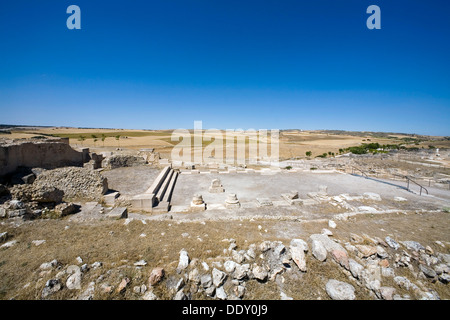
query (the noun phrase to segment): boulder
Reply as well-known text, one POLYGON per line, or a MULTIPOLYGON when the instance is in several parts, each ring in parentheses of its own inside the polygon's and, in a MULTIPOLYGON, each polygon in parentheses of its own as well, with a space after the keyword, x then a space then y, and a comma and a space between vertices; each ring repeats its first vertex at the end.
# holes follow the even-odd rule
POLYGON ((221 286, 224 282, 227 276, 226 273, 223 272, 215 268, 213 268, 212 273, 212 278, 213 284, 217 287, 221 286))
POLYGON ((382 298, 382 299, 387 300, 393 300, 393 297, 396 291, 396 289, 391 287, 380 287, 379 291, 382 298))
POLYGON ((177 269, 179 271, 186 269, 188 267, 190 260, 188 254, 188 252, 184 249, 183 248, 180 252, 179 263, 177 269))
POLYGON ((300 270, 300 271, 305 272, 307 271, 306 260, 305 254, 303 248, 304 247, 296 246, 291 246, 290 249, 292 259, 300 270))
POLYGON ((183 291, 184 290, 179 290, 175 295, 173 299, 174 300, 188 300, 188 298, 183 291))
POLYGON ((232 273, 235 269, 237 265, 237 263, 236 262, 231 260, 227 260, 224 264, 225 271, 229 273, 232 273))
POLYGON ((394 248, 392 249, 397 250, 400 246, 395 240, 388 236, 385 239, 385 240, 389 247, 394 248))
POLYGON ((212 278, 210 274, 205 274, 200 277, 200 280, 202 287, 206 289, 207 288, 211 287, 213 283, 212 282, 212 278))
POLYGON ((156 267, 151 271, 148 282, 150 286, 152 286, 158 283, 163 279, 165 274, 165 270, 164 269, 160 267, 156 267))
POLYGON ((353 276, 354 277, 358 279, 361 277, 362 272, 364 269, 364 267, 353 259, 349 259, 349 269, 351 273, 353 276))
POLYGON ((450 281, 450 275, 446 273, 443 273, 438 276, 439 281, 445 284, 448 284, 450 281))
POLYGON ((54 210, 58 215, 62 217, 68 215, 75 213, 77 210, 77 206, 72 203, 63 203, 56 205, 54 210))
POLYGON ((67 273, 71 274, 68 278, 66 282, 66 287, 70 290, 76 290, 74 289, 80 290, 81 288, 81 271, 79 266, 75 265, 70 265, 67 269, 67 273))
POLYGON ((305 252, 307 252, 309 249, 308 243, 301 239, 292 239, 290 243, 291 248, 292 247, 297 246, 295 247, 299 247, 305 252))
POLYGON ((222 286, 217 288, 216 289, 215 294, 216 292, 216 298, 223 300, 226 300, 227 298, 227 294, 225 292, 223 287, 222 286))
POLYGON ((200 283, 200 277, 199 272, 197 268, 194 268, 194 269, 190 271, 188 276, 188 280, 193 283, 198 284, 200 283))
POLYGON ((266 270, 262 267, 258 265, 257 265, 252 268, 252 271, 254 278, 260 281, 264 281, 267 280, 268 274, 266 270))
POLYGON ((11 240, 13 241, 9 241, 1 245, 0 248, 9 248, 17 244, 19 242, 16 240, 11 240))
POLYGON ((378 245, 376 248, 377 252, 377 254, 381 259, 385 259, 389 257, 389 256, 385 249, 382 247, 378 245))
POLYGON ((329 296, 334 300, 354 300, 355 298, 355 293, 354 295, 355 290, 353 286, 347 283, 332 279, 331 279, 327 282, 326 287, 326 291, 329 296))
POLYGON ((118 286, 116 290, 117 293, 124 293, 127 287, 131 280, 129 278, 125 277, 125 279, 124 277, 118 286))
POLYGON ((403 241, 402 244, 406 246, 409 250, 418 251, 422 250, 425 251, 425 247, 422 246, 419 242, 413 241, 403 241))
POLYGON ((58 279, 51 279, 46 282, 46 283, 41 294, 41 298, 45 299, 46 298, 51 295, 57 292, 63 288, 63 286, 60 280, 58 279))
POLYGON ((365 286, 370 290, 375 291, 373 292, 377 293, 381 285, 381 268, 377 265, 373 264, 369 264, 363 269, 361 273, 360 278, 365 286))
POLYGON ((40 269, 43 270, 50 270, 57 267, 59 264, 59 262, 55 259, 49 262, 43 263, 40 265, 40 269))
POLYGON ((349 264, 347 252, 344 250, 343 250, 336 249, 331 251, 331 255, 333 259, 343 267, 348 270, 349 270, 349 264))
POLYGON ((363 258, 366 258, 371 256, 377 254, 377 248, 373 246, 365 245, 356 245, 355 247, 357 248, 360 254, 363 258))
POLYGON ((312 234, 309 239, 310 239, 310 241, 316 240, 322 243, 322 244, 328 252, 330 252, 336 249, 345 251, 345 250, 342 246, 326 235, 322 234, 312 234))
POLYGON ((431 278, 435 278, 437 275, 436 271, 434 270, 433 269, 421 264, 419 264, 419 269, 424 273, 426 277, 431 278))
POLYGON ((243 264, 241 265, 237 265, 233 274, 233 278, 238 280, 242 280, 247 277, 249 272, 250 272, 250 265, 248 264, 243 264))
POLYGON ((311 243, 311 251, 313 255, 317 260, 322 261, 322 262, 326 260, 327 256, 327 252, 325 248, 322 243, 316 240, 313 240, 311 243))
POLYGON ((157 296, 151 291, 147 291, 142 297, 142 300, 157 300, 157 296))

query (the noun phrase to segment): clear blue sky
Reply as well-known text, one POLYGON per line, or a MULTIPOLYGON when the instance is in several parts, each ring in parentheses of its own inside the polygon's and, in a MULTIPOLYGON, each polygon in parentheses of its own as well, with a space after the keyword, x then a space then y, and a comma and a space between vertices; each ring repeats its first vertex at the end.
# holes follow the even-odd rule
POLYGON ((0 123, 13 124, 153 129, 192 128, 194 120, 203 120, 203 128, 330 129, 403 132, 436 135, 450 135, 450 1, 380 0, 334 0, 300 1, 209 0, 107 1, 83 0, 27 1, 0 1, 0 123), (81 30, 70 30, 66 28, 67 6, 75 4, 81 8, 81 30), (381 30, 370 30, 366 28, 367 6, 375 4, 381 8, 381 30))

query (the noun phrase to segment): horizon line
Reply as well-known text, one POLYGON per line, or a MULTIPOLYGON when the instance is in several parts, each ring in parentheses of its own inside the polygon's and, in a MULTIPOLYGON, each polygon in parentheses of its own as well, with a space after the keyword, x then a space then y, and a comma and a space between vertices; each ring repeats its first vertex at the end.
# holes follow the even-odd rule
MULTIPOLYGON (((92 127, 72 126, 58 125, 60 126, 50 125, 43 125, 11 124, 4 124, 0 123, 0 131, 8 129, 8 126, 13 127, 26 127, 49 128, 62 128, 85 129, 91 129, 114 130, 131 130, 154 131, 167 131, 183 129, 188 130, 197 130, 194 128, 170 128, 162 129, 140 128, 124 128, 102 127, 92 127)), ((406 132, 382 131, 351 130, 341 129, 311 129, 289 128, 275 128, 266 130, 292 131, 336 131, 340 132, 361 133, 369 133, 374 134, 378 133, 389 134, 414 135, 418 136, 439 137, 447 137, 447 135, 439 135, 423 134, 411 132, 410 133, 406 132)), ((232 130, 239 130, 241 129, 245 131, 250 129, 257 130, 264 130, 262 129, 257 129, 249 128, 245 130, 241 128, 236 128, 232 130)), ((209 128, 211 129, 224 130, 222 131, 230 130, 230 128, 226 129, 214 128, 209 128)), ((201 128, 202 131, 209 130, 201 128)))

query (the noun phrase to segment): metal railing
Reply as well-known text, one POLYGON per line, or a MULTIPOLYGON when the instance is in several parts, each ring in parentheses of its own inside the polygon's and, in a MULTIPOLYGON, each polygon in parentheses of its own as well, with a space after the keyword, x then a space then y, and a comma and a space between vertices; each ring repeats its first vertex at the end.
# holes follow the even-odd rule
MULTIPOLYGON (((422 190, 426 190, 425 191, 428 196, 429 193, 427 189, 423 186, 412 179, 409 176, 396 174, 392 174, 392 175, 406 179, 407 183, 407 185, 406 190, 412 192, 410 188, 410 182, 416 185, 421 188, 420 189, 419 194, 422 195, 422 190)), ((355 171, 360 172, 363 177, 372 179, 374 178, 369 177, 369 176, 365 171, 360 168, 353 166, 351 166, 352 170, 352 174, 355 175, 355 171)), ((376 175, 378 178, 378 173, 376 175)), ((376 180, 379 181, 381 180, 376 180)))
POLYGON ((392 174, 395 176, 401 177, 407 180, 407 190, 410 191, 410 182, 411 182, 416 185, 420 187, 420 193, 419 191, 420 196, 422 194, 422 190, 426 190, 425 191, 428 196, 429 193, 427 189, 423 186, 412 179, 408 176, 404 175, 392 174))
POLYGON ((355 171, 359 171, 363 177, 364 176, 365 178, 369 178, 369 177, 366 172, 359 168, 354 166, 351 166, 352 170, 352 174, 354 175, 355 173, 355 171))

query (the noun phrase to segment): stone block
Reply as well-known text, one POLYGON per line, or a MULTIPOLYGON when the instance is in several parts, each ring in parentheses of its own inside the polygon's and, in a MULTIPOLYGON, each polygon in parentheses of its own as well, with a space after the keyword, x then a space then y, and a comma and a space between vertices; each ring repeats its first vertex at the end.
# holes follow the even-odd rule
POLYGON ((114 206, 116 199, 119 197, 120 193, 118 192, 112 192, 104 195, 103 198, 105 205, 110 206, 114 206))
POLYGON ((271 206, 273 205, 271 200, 267 198, 258 198, 256 199, 259 206, 271 206))
POLYGON ((131 203, 134 209, 150 212, 151 212, 154 204, 155 204, 155 195, 153 194, 141 194, 135 196, 131 199, 131 203))
POLYGON ((194 212, 205 211, 206 209, 206 203, 196 204, 193 202, 191 202, 190 206, 190 210, 188 211, 194 212))
POLYGON ((166 201, 160 201, 157 206, 153 208, 152 212, 155 213, 168 213, 170 208, 170 203, 166 201))
POLYGON ((120 219, 129 217, 128 216, 128 212, 126 207, 115 207, 117 208, 113 208, 110 212, 105 215, 107 218, 116 219, 120 219))

